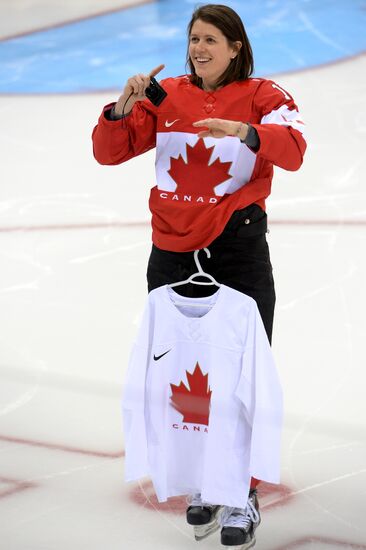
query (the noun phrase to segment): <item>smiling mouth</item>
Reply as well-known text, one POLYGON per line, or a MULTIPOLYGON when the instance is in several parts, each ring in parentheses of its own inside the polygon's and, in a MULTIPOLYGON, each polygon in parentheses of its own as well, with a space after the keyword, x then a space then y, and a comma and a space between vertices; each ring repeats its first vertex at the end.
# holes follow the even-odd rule
POLYGON ((208 58, 200 58, 196 57, 195 60, 196 62, 200 64, 205 64, 212 60, 208 58))

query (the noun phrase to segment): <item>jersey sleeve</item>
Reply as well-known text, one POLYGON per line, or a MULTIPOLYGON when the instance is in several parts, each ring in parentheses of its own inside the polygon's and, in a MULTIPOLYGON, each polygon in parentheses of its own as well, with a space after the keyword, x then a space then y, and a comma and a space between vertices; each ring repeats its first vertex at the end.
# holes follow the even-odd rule
POLYGON ((145 307, 137 338, 132 348, 131 352, 124 384, 122 403, 123 426, 125 445, 125 482, 136 480, 149 474, 147 446, 147 438, 145 416, 145 388, 146 378, 149 360, 151 325, 150 319, 151 313, 149 300, 145 307))
POLYGON ((254 303, 249 324, 246 348, 243 355, 241 376, 236 391, 236 395, 242 402, 246 419, 251 428, 250 469, 250 475, 261 480, 273 483, 278 483, 280 478, 280 464, 283 405, 282 390, 269 342, 258 309, 254 303))
POLYGON ((257 130, 260 141, 260 147, 257 154, 276 165, 287 170, 295 171, 300 167, 303 161, 303 157, 307 146, 304 134, 305 127, 297 106, 292 97, 288 92, 271 80, 265 80, 259 85, 254 99, 255 107, 261 118, 260 123, 251 125, 257 130))
POLYGON ((154 106, 147 101, 139 101, 135 103, 130 114, 119 120, 108 120, 104 113, 112 108, 113 103, 105 106, 99 118, 98 123, 94 128, 92 133, 93 151, 94 157, 100 164, 107 165, 115 165, 120 164, 153 148, 156 144, 156 115, 154 111, 154 106))

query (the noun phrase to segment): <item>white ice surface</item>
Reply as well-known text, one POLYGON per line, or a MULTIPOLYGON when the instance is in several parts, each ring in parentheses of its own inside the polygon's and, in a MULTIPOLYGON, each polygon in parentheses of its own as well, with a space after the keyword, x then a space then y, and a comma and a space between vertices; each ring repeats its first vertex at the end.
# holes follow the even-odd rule
POLYGON ((45 28, 63 23, 113 10, 117 10, 126 7, 141 4, 141 0, 34 0, 1 0, 0 5, 0 38, 4 38, 45 28))
MULTIPOLYGON (((192 549, 198 547, 184 518, 184 499, 173 499, 166 505, 158 505, 148 482, 126 486, 123 481, 123 436, 121 426, 120 399, 127 359, 146 294, 145 273, 150 244, 147 202, 149 187, 155 184, 152 152, 119 167, 101 167, 92 159, 90 133, 104 103, 115 99, 111 94, 41 97, 2 97, 0 136, 2 175, 0 194, 0 550, 93 550, 192 549)), ((274 349, 284 388, 286 408, 281 488, 262 487, 262 523, 257 532, 258 550, 314 550, 366 548, 365 504, 366 500, 365 300, 366 194, 364 186, 366 117, 365 98, 366 57, 361 57, 324 68, 280 77, 276 80, 293 93, 307 122, 310 143, 303 168, 295 173, 277 170, 268 207, 270 222, 269 240, 277 288, 274 349)), ((202 550, 220 548, 217 536, 199 543, 202 550)))

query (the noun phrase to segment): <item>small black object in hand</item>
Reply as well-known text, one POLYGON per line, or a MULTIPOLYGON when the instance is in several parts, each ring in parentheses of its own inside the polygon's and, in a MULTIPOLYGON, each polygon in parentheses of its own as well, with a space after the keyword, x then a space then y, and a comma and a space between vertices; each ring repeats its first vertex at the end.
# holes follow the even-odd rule
POLYGON ((156 106, 159 106, 164 99, 167 95, 166 91, 162 88, 156 80, 155 78, 151 77, 150 81, 150 85, 146 88, 145 93, 146 97, 156 106))

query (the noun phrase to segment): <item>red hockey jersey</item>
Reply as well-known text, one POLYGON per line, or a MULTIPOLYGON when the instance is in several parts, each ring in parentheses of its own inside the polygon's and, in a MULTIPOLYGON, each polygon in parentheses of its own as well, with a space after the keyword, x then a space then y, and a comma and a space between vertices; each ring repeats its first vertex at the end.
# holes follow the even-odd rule
POLYGON ((222 231, 234 211, 255 203, 265 209, 265 199, 270 195, 274 164, 288 170, 296 170, 301 166, 306 145, 303 133, 304 125, 297 107, 289 93, 270 80, 254 78, 232 83, 212 92, 205 91, 192 84, 188 76, 164 79, 161 83, 168 95, 158 108, 147 100, 135 103, 131 113, 122 121, 107 120, 103 113, 113 105, 105 107, 93 132, 94 156, 99 163, 108 165, 119 164, 156 147, 156 184, 151 190, 149 205, 152 213, 153 242, 159 248, 177 252, 190 251, 208 246, 222 231), (198 139, 198 129, 192 126, 193 122, 209 117, 246 122, 250 122, 257 130, 260 140, 260 149, 255 153, 236 137, 198 139))

